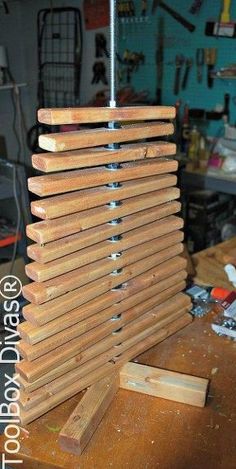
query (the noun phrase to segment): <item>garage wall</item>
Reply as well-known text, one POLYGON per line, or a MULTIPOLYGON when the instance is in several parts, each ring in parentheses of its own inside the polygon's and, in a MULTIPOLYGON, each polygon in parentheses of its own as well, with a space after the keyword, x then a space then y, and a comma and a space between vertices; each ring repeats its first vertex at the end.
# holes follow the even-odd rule
MULTIPOLYGON (((6 46, 8 53, 10 68, 16 82, 27 82, 27 87, 21 89, 22 101, 26 119, 27 128, 29 128, 36 122, 37 96, 37 14, 40 9, 49 8, 51 4, 50 0, 14 0, 9 2, 10 15, 5 15, 4 10, 0 7, 0 43, 6 46)), ((81 104, 86 104, 98 90, 104 88, 104 85, 91 85, 92 73, 92 67, 95 57, 95 34, 98 32, 104 32, 108 38, 108 28, 91 31, 85 31, 83 21, 83 52, 81 86, 81 104)), ((10 91, 0 91, 0 135, 6 135, 8 155, 9 159, 15 160, 17 152, 17 142, 12 129, 13 113, 13 109, 10 91)), ((82 8, 82 0, 69 0, 71 1, 53 0, 53 6, 58 7, 68 6, 82 8)), ((26 163, 30 164, 29 152, 26 150, 26 163)))
MULTIPOLYGON (((207 68, 205 64, 203 72, 203 81, 200 85, 196 80, 197 70, 196 62, 192 67, 187 88, 181 91, 177 97, 173 92, 175 73, 175 58, 178 53, 196 60, 196 48, 214 47, 218 49, 218 54, 216 67, 217 69, 236 62, 236 39, 209 37, 205 35, 205 23, 210 19, 217 22, 220 15, 223 1, 204 0, 200 12, 196 15, 192 15, 188 10, 195 0, 165 0, 165 2, 197 27, 192 34, 161 8, 157 7, 155 14, 151 14, 152 0, 148 4, 148 24, 131 25, 129 36, 124 30, 120 37, 120 48, 121 54, 127 48, 145 54, 145 66, 140 66, 139 71, 132 76, 132 83, 137 90, 150 89, 150 99, 155 98, 155 94, 157 82, 157 76, 155 56, 158 39, 159 21, 162 17, 164 24, 164 79, 163 104, 173 104, 180 98, 183 107, 185 103, 194 108, 205 108, 210 111, 218 104, 224 104, 224 94, 229 93, 231 97, 230 105, 231 123, 235 125, 236 117, 236 106, 232 98, 236 95, 236 80, 216 79, 213 88, 207 88, 207 68)), ((223 132, 222 121, 207 121, 207 132, 213 135, 223 132)), ((231 1, 231 19, 236 23, 236 0, 231 1)), ((140 1, 135 2, 138 13, 140 8, 140 1)))

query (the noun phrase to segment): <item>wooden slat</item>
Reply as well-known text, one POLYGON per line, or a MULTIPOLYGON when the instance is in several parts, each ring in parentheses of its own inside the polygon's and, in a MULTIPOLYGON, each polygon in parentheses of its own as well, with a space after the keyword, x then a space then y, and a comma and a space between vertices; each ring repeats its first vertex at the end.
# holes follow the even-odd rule
POLYGON ((86 231, 65 237, 59 240, 48 243, 42 246, 37 244, 28 245, 27 252, 28 256, 39 263, 46 263, 62 257, 79 250, 100 242, 113 236, 125 233, 140 226, 144 226, 149 223, 163 218, 178 212, 180 211, 180 203, 175 201, 139 212, 139 217, 135 214, 127 216, 122 219, 122 223, 115 225, 107 224, 86 230, 86 231))
POLYGON ((52 321, 44 326, 36 327, 27 321, 20 324, 17 329, 21 337, 24 341, 33 345, 57 333, 82 321, 89 320, 89 318, 95 314, 98 316, 105 314, 105 311, 111 313, 111 316, 114 315, 120 314, 129 308, 148 298, 161 292, 172 286, 180 283, 184 285, 183 281, 186 277, 186 271, 181 271, 174 275, 173 275, 146 288, 139 290, 135 293, 135 288, 127 287, 130 291, 130 296, 118 303, 112 304, 112 293, 111 295, 110 304, 108 294, 107 297, 107 307, 100 310, 98 315, 97 314, 96 308, 94 312, 94 299, 92 302, 86 303, 86 307, 81 307, 61 316, 60 318, 52 321))
MULTIPOLYGON (((44 355, 38 358, 33 361, 25 360, 16 366, 17 371, 30 382, 34 381, 62 364, 75 356, 79 356, 77 360, 78 367, 80 361, 79 357, 82 358, 84 351, 93 345, 92 343, 82 346, 80 341, 77 338, 72 340, 69 344, 65 344, 60 346, 55 350, 48 352, 46 360, 44 355)), ((142 331, 144 327, 140 327, 139 319, 131 325, 130 324, 123 327, 120 333, 113 336, 118 338, 118 343, 126 339, 130 337, 129 333, 131 330, 134 335, 142 331), (127 331, 128 336, 125 335, 127 331)), ((182 294, 178 295, 181 307, 187 308, 190 303, 189 298, 182 294)), ((177 301, 173 305, 173 299, 169 301, 169 311, 173 312, 177 311, 177 301)), ((98 337, 97 342, 98 350, 100 347, 99 338, 98 337)), ((144 318, 143 325, 148 328, 144 318)), ((165 312, 165 309, 163 310, 163 305, 161 305, 160 310, 165 312)), ((108 334, 108 341, 112 336, 108 334)), ((97 354, 100 352, 94 352, 94 348, 92 352, 97 354)), ((102 348, 104 345, 102 342, 102 348)))
POLYGON ((177 181, 176 175, 162 175, 160 176, 153 176, 136 180, 131 182, 124 182, 121 187, 115 189, 107 187, 98 187, 90 189, 77 191, 72 193, 65 194, 44 199, 40 199, 31 203, 31 213, 42 219, 52 219, 56 218, 103 205, 115 200, 121 200, 135 196, 148 193, 156 190, 175 186, 177 181))
POLYGON ((41 197, 84 189, 101 186, 105 184, 116 182, 128 181, 154 175, 159 175, 177 170, 178 164, 176 160, 168 159, 158 159, 160 158, 147 161, 123 163, 121 168, 115 170, 111 170, 104 167, 70 171, 65 172, 33 177, 28 179, 28 187, 30 191, 41 197))
MULTIPOLYGON (((18 374, 18 380, 24 391, 30 393, 36 390, 62 376, 79 367, 79 374, 76 373, 76 379, 80 379, 87 374, 100 366, 104 363, 114 358, 114 346, 117 355, 119 355, 150 335, 156 332, 166 325, 174 321, 174 317, 176 317, 176 312, 170 316, 158 321, 156 325, 146 328, 137 334, 133 335, 133 327, 126 328, 122 336, 122 343, 120 343, 120 338, 115 335, 110 335, 88 348, 81 354, 76 356, 71 359, 66 361, 61 365, 48 372, 32 382, 26 381, 27 376, 23 377, 22 374, 18 374)), ((24 364, 23 360, 20 365, 24 364)))
POLYGON ((174 130, 173 124, 160 122, 152 122, 148 124, 137 124, 121 126, 121 129, 116 129, 100 128, 88 130, 49 134, 39 135, 39 146, 43 149, 48 151, 57 152, 91 147, 113 143, 133 141, 143 139, 173 134, 174 130))
POLYGON ((122 205, 121 205, 112 209, 107 206, 103 206, 70 215, 53 220, 35 223, 27 226, 26 231, 28 237, 41 244, 44 244, 67 236, 110 221, 113 219, 136 213, 148 208, 163 204, 164 203, 179 198, 180 192, 178 188, 169 188, 149 193, 144 197, 142 195, 123 200, 122 205))
POLYGON ((92 385, 88 390, 74 410, 60 432, 58 440, 59 445, 62 451, 65 451, 73 454, 80 455, 88 444, 92 436, 105 414, 119 388, 119 379, 118 375, 112 375, 92 385))
MULTIPOLYGON (((148 265, 142 260, 137 262, 130 267, 123 269, 123 270, 118 279, 109 275, 101 279, 96 280, 87 286, 84 286, 63 296, 52 300, 46 304, 38 305, 29 304, 23 308, 23 314, 25 318, 37 326, 45 324, 62 315, 78 307, 99 296, 113 288, 121 282, 123 283, 143 273, 148 271, 157 266, 156 262, 156 258, 159 254, 152 256, 148 259, 149 264, 148 265)), ((170 264, 178 267, 180 265, 186 265, 185 261, 181 264, 178 257, 162 263, 164 271, 167 265, 170 269, 170 264)))
POLYGON ((44 108, 38 110, 38 121, 45 124, 51 125, 55 125, 80 123, 93 123, 115 121, 125 121, 130 120, 134 121, 142 120, 171 119, 175 118, 176 112, 175 106, 131 106, 129 107, 118 107, 114 108, 108 107, 89 107, 67 108, 44 108))
MULTIPOLYGON (((155 256, 156 261, 156 265, 169 259, 183 252, 183 245, 174 241, 179 237, 178 241, 182 241, 183 233, 175 232, 172 234, 163 236, 156 242, 150 241, 141 245, 141 247, 136 248, 132 248, 126 251, 117 260, 108 259, 102 260, 87 266, 81 267, 70 272, 59 276, 46 282, 39 283, 37 282, 30 284, 24 288, 24 294, 25 298, 34 303, 40 305, 52 299, 77 289, 87 284, 91 284, 88 288, 92 287, 92 283, 102 278, 100 282, 100 288, 104 288, 105 284, 113 284, 113 277, 115 277, 115 282, 120 283, 122 278, 128 274, 135 277, 132 267, 135 263, 151 256, 155 256), (114 270, 122 267, 122 271, 116 275, 111 274, 114 270), (108 279, 104 278, 108 274, 110 274, 108 279)), ((97 294, 99 295, 99 290, 97 294)))
POLYGON ((138 160, 175 155, 176 151, 176 145, 170 142, 158 141, 159 142, 143 143, 138 143, 126 145, 122 145, 119 149, 113 150, 101 147, 96 147, 91 149, 77 150, 66 152, 53 153, 53 155, 46 153, 36 154, 32 155, 32 166, 37 169, 44 172, 53 172, 81 168, 98 166, 114 162, 122 162, 138 160))
MULTIPOLYGON (((70 386, 66 386, 61 392, 51 396, 48 399, 32 409, 28 412, 21 411, 21 424, 25 425, 36 419, 64 401, 76 394, 83 389, 120 368, 124 364, 120 362, 112 364, 111 362, 100 368, 91 374, 86 376, 80 383, 74 383, 70 386)), ((131 357, 141 353, 155 344, 163 340, 191 322, 190 316, 186 314, 186 315, 175 321, 161 330, 142 341, 136 346, 131 349, 130 353, 131 357)), ((125 362, 131 358, 127 355, 125 358, 125 362)))
POLYGON ((130 362, 124 365, 120 372, 120 387, 130 391, 134 391, 154 396, 199 407, 204 407, 209 383, 209 379, 206 379, 162 369, 130 362))
MULTIPOLYGON (((112 320, 112 316, 106 313, 101 314, 101 318, 97 317, 91 317, 85 325, 84 321, 83 324, 79 323, 34 345, 30 345, 22 340, 17 343, 17 347, 22 357, 30 361, 33 361, 51 352, 65 344, 67 345, 74 341, 77 338, 82 349, 85 349, 117 330, 136 320, 140 319, 140 321, 146 317, 146 313, 152 308, 156 308, 161 302, 164 308, 168 308, 168 300, 176 297, 176 304, 178 304, 178 298, 177 293, 181 292, 180 285, 183 289, 183 284, 178 284, 177 286, 169 288, 163 292, 153 296, 124 312, 122 314, 117 320, 112 320)), ((185 298, 185 303, 190 302, 185 298)), ((187 307, 186 303, 183 307, 187 307)))
POLYGON ((26 274, 32 279, 38 282, 44 281, 75 269, 94 262, 111 255, 112 253, 124 251, 134 246, 137 246, 151 240, 171 232, 183 228, 183 220, 174 216, 170 216, 163 220, 151 223, 131 231, 123 235, 122 239, 114 244, 107 240, 71 254, 45 264, 41 264, 34 261, 26 266, 26 274))
MULTIPOLYGON (((126 325, 123 329, 136 328, 137 332, 136 333, 159 323, 160 328, 166 323, 166 319, 170 322, 170 315, 172 321, 183 315, 189 306, 190 301, 186 296, 179 294, 169 300, 165 301, 162 305, 154 307, 145 314, 126 325), (176 305, 172 304, 175 300, 176 305)), ((30 394, 22 392, 20 401, 24 409, 29 409, 46 399, 48 394, 55 394, 65 387, 65 384, 69 385, 80 378, 80 369, 78 365, 78 368, 53 381, 49 384, 30 394)), ((119 356, 115 348, 113 350, 113 360, 119 356)), ((85 348, 83 341, 80 344, 80 349, 85 348)), ((120 338, 122 337, 120 331, 119 334, 120 338)), ((34 363, 32 363, 32 367, 34 367, 34 363)), ((47 359, 44 354, 44 358, 47 359)))
POLYGON ((29 360, 33 357, 35 359, 40 357, 53 350, 57 347, 69 342, 79 336, 81 345, 90 343, 91 338, 100 337, 95 342, 99 340, 115 330, 127 324, 161 303, 167 300, 172 296, 183 290, 185 286, 184 282, 180 282, 158 294, 156 294, 146 299, 144 298, 141 303, 136 304, 123 312, 120 318, 114 321, 112 320, 114 313, 108 309, 87 319, 67 328, 62 331, 43 340, 42 338, 37 344, 29 344, 23 340, 18 343, 18 349, 23 357, 29 360), (102 333, 102 337, 98 335, 102 333))
POLYGON ((27 321, 18 326, 20 331, 23 331, 23 334, 29 334, 32 332, 33 341, 37 342, 38 334, 34 331, 42 331, 40 333, 45 338, 59 332, 65 328, 77 323, 80 319, 82 320, 88 318, 92 315, 112 306, 116 308, 122 312, 123 302, 127 300, 132 303, 132 296, 136 296, 137 292, 142 295, 145 294, 145 290, 155 285, 156 291, 158 292, 162 291, 166 288, 170 287, 173 283, 183 281, 187 276, 186 271, 181 270, 186 267, 186 262, 180 257, 176 257, 171 263, 165 262, 159 266, 153 268, 129 281, 124 288, 107 292, 84 304, 72 310, 56 319, 51 321, 38 329, 37 327, 27 321), (119 308, 117 305, 119 302, 119 308))

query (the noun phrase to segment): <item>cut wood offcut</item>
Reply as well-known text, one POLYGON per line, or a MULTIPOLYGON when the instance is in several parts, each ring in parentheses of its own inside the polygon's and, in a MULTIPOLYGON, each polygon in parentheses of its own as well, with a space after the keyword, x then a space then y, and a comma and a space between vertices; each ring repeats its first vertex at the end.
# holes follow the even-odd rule
POLYGON ((62 448, 80 454, 93 434, 119 387, 130 389, 139 389, 150 394, 196 405, 203 406, 205 381, 158 370, 134 367, 129 361, 190 323, 190 299, 182 292, 185 286, 186 262, 182 257, 183 221, 175 215, 180 210, 179 191, 175 186, 177 163, 173 158, 176 146, 170 142, 158 141, 158 137, 173 134, 173 123, 167 121, 176 114, 174 107, 143 106, 135 108, 100 108, 47 109, 39 111, 39 120, 50 125, 116 121, 122 122, 115 128, 88 129, 72 132, 41 135, 39 141, 42 148, 52 152, 32 156, 33 166, 46 173, 29 179, 29 190, 43 198, 32 202, 31 210, 40 220, 27 227, 27 236, 35 242, 28 247, 28 255, 34 261, 26 266, 26 272, 33 282, 23 288, 25 297, 30 303, 23 308, 25 322, 17 328, 21 338, 17 345, 23 359, 15 367, 19 374, 21 421, 22 425, 28 424, 72 396, 91 386, 63 429, 59 441, 62 448), (142 124, 122 125, 123 120, 142 120, 142 124), (168 120, 159 123, 158 118, 168 120))

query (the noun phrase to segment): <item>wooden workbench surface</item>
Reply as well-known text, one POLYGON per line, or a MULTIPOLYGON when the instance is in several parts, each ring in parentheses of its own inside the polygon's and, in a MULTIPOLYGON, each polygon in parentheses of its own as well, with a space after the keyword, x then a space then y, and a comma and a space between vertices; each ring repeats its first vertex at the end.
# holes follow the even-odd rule
MULTIPOLYGON (((57 443, 59 432, 80 398, 82 393, 66 402, 26 427, 29 434, 23 431, 20 438, 21 448, 20 456, 25 460, 22 469, 104 469, 109 468, 118 469, 122 468, 143 469, 235 469, 235 452, 236 416, 235 397, 236 381, 235 377, 236 343, 215 335, 210 326, 213 316, 213 312, 205 318, 197 319, 184 329, 157 346, 146 352, 138 358, 138 362, 211 379, 208 401, 205 408, 197 408, 124 390, 120 390, 85 451, 80 457, 61 452, 57 443)), ((4 439, 0 438, 0 449, 3 449, 4 439)))
POLYGON ((217 245, 209 248, 197 253, 192 256, 194 265, 196 270, 195 282, 204 285, 208 285, 227 288, 232 290, 232 284, 228 281, 226 273, 224 271, 223 255, 236 248, 236 237, 217 245))
POLYGON ((235 376, 236 344, 214 334, 209 326, 213 316, 209 315, 206 319, 198 319, 181 331, 139 357, 139 362, 187 373, 211 379, 210 390, 207 406, 203 409, 126 391, 120 390, 83 455, 79 457, 61 452, 57 443, 59 431, 79 400, 81 395, 71 399, 26 427, 30 435, 22 434, 20 438, 21 448, 20 456, 25 460, 22 469, 50 469, 54 468, 79 469, 133 468, 138 469, 200 469, 235 469, 235 444, 236 422, 235 395, 235 376))

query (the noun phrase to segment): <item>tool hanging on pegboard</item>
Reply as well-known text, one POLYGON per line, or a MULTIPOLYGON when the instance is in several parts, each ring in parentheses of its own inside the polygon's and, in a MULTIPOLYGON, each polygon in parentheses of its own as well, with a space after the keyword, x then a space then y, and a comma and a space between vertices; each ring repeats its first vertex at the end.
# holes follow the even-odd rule
POLYGON ((204 62, 205 64, 204 57, 204 49, 202 48, 197 48, 196 51, 196 57, 197 75, 197 79, 198 83, 202 83, 203 74, 204 62))
POLYGON ((194 0, 193 3, 190 8, 189 11, 191 14, 195 15, 199 13, 204 1, 205 0, 194 0))
POLYGON ((95 42, 96 58, 99 58, 104 56, 108 58, 109 57, 109 53, 107 47, 107 41, 105 35, 101 33, 97 33, 95 36, 95 42))
POLYGON ((129 51, 131 50, 126 49, 123 54, 123 57, 118 56, 118 60, 120 65, 118 72, 119 80, 121 82, 125 80, 123 79, 126 79, 126 83, 130 83, 132 74, 138 71, 140 65, 144 65, 145 61, 145 55, 141 52, 129 51))
POLYGON ((171 16, 179 23, 184 27, 190 32, 192 32, 194 31, 196 27, 185 18, 181 15, 179 13, 164 2, 161 0, 153 0, 152 11, 153 15, 155 12, 157 7, 159 7, 166 11, 171 16))
POLYGON ((97 84, 100 82, 101 82, 106 85, 108 84, 108 81, 106 75, 106 69, 105 65, 102 61, 98 61, 94 63, 93 68, 93 77, 91 83, 92 84, 97 84))

